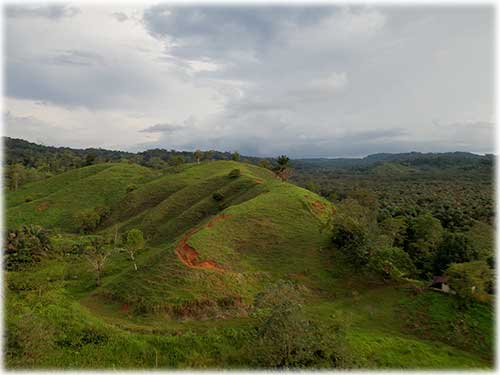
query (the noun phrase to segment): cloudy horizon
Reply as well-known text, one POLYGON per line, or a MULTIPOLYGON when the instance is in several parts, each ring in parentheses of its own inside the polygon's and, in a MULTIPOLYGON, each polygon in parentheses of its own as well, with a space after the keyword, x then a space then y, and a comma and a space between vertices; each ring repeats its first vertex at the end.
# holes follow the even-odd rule
POLYGON ((353 157, 382 152, 434 152, 465 151, 477 153, 494 153, 495 106, 494 101, 494 8, 490 6, 224 6, 120 5, 110 4, 97 6, 59 3, 47 5, 9 5, 4 8, 5 35, 4 44, 4 135, 50 145, 80 148, 97 147, 135 152, 153 148, 184 150, 209 149, 259 156, 286 154, 292 157, 353 157))

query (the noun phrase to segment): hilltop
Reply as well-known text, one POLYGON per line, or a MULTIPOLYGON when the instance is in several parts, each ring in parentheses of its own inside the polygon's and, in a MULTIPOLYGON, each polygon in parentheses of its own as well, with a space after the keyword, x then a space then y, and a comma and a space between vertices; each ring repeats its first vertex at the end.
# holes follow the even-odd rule
MULTIPOLYGON (((265 310, 256 309, 256 302, 269 287, 284 281, 292 284, 300 293, 307 321, 329 324, 340 322, 346 327, 345 341, 351 354, 342 359, 352 367, 436 367, 445 368, 489 367, 491 359, 490 307, 479 305, 474 316, 453 311, 454 301, 448 296, 411 295, 417 284, 411 280, 390 282, 350 264, 344 256, 332 246, 331 222, 338 216, 337 207, 330 201, 311 191, 280 180, 268 169, 236 161, 219 160, 177 165, 158 170, 128 162, 104 163, 73 169, 46 179, 28 183, 6 195, 6 222, 9 229, 25 225, 42 225, 52 245, 36 264, 7 272, 7 328, 9 333, 7 363, 12 367, 152 368, 157 367, 247 367, 254 355, 247 357, 265 310), (132 228, 144 233, 145 246, 133 262, 120 244, 110 255, 98 285, 86 259, 87 248, 96 238, 123 239, 132 228), (450 335, 435 327, 430 337, 404 323, 401 315, 418 325, 426 313, 425 323, 446 327, 465 321, 466 335, 457 331, 450 335), (436 315, 443 306, 448 309, 446 317, 436 315), (96 219, 91 227, 88 217, 96 219), (468 331, 474 323, 477 331, 468 331), (431 308, 423 312, 421 305, 431 308)), ((290 298, 278 295, 278 301, 290 298)), ((390 169, 400 174, 400 167, 390 169)))
POLYGON ((270 171, 248 164, 231 161, 216 161, 208 163, 184 165, 161 175, 145 167, 121 163, 100 164, 82 168, 27 185, 7 197, 7 226, 14 227, 22 224, 36 224, 70 233, 78 233, 78 213, 84 210, 94 210, 105 207, 109 212, 97 230, 104 234, 123 233, 133 228, 140 229, 151 246, 163 249, 140 259, 142 266, 139 272, 131 274, 130 269, 117 275, 99 293, 134 307, 141 302, 140 309, 156 309, 170 303, 178 304, 210 298, 217 300, 228 297, 250 301, 262 275, 274 279, 289 275, 300 275, 308 269, 318 270, 306 278, 311 283, 318 283, 322 276, 320 248, 329 238, 318 234, 332 211, 331 203, 309 191, 278 180, 270 171), (228 176, 232 170, 238 170, 240 175, 235 177, 228 176), (216 286, 207 290, 206 282, 216 286), (127 185, 135 188, 127 193, 127 185))

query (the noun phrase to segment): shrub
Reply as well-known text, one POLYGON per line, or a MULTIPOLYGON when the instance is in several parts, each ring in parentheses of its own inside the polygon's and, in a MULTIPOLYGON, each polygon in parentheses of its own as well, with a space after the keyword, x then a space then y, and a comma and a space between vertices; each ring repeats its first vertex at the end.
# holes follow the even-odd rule
POLYGON ((212 198, 216 201, 222 201, 224 198, 223 194, 219 192, 215 192, 214 194, 213 192, 212 198))
POLYGON ((364 265, 368 263, 370 255, 368 234, 364 228, 354 219, 347 217, 334 223, 332 235, 332 241, 342 252, 348 259, 351 262, 356 265, 364 265))
POLYGON ((456 292, 458 297, 464 301, 467 301, 473 298, 477 298, 487 293, 489 287, 492 281, 493 274, 487 263, 484 261, 475 261, 471 262, 451 264, 445 274, 448 278, 448 282, 451 288, 456 292))
POLYGON ((371 269, 387 278, 397 278, 414 275, 416 271, 415 267, 409 255, 401 249, 396 247, 386 247, 377 251, 370 259, 369 264, 371 269))
POLYGON ((234 169, 227 175, 231 178, 236 178, 240 176, 241 176, 241 172, 240 169, 234 169))
POLYGON ((335 319, 330 321, 324 326, 308 319, 301 304, 302 300, 299 289, 290 283, 284 282, 279 282, 258 295, 255 302, 256 307, 261 310, 260 321, 255 338, 250 344, 248 350, 250 359, 256 367, 273 368, 299 368, 342 367, 346 364, 347 352, 344 326, 335 319))
POLYGON ((76 227, 81 233, 87 234, 92 232, 96 229, 100 222, 100 216, 95 210, 91 209, 86 209, 88 210, 83 210, 79 212, 75 215, 75 219, 76 227))
POLYGON ((25 202, 28 203, 34 200, 33 199, 31 196, 27 196, 25 199, 25 202))
POLYGON ((51 248, 51 244, 46 231, 42 227, 34 225, 25 226, 24 224, 21 228, 11 231, 7 234, 7 242, 5 251, 6 261, 6 270, 18 270, 24 266, 35 263, 40 261, 43 256, 47 255, 51 248))

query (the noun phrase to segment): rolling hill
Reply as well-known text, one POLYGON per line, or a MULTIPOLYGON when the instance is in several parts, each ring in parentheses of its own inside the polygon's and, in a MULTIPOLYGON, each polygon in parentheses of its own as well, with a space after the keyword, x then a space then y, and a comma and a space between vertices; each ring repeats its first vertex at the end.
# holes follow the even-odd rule
MULTIPOLYGON (((409 293, 400 285, 389 285, 370 279, 351 268, 329 248, 330 234, 325 228, 336 209, 330 202, 310 191, 277 179, 272 172, 254 165, 232 161, 212 161, 199 164, 188 164, 159 171, 129 163, 105 163, 72 170, 47 179, 27 184, 6 196, 6 221, 8 228, 26 224, 37 224, 53 231, 53 237, 61 246, 60 251, 31 269, 8 273, 7 316, 11 346, 20 345, 24 349, 7 356, 10 367, 152 368, 157 367, 245 367, 246 363, 238 354, 254 328, 255 320, 251 313, 252 300, 269 284, 281 280, 289 280, 303 288, 309 317, 327 321, 335 315, 350 323, 348 339, 354 350, 353 367, 489 367, 491 354, 478 353, 439 337, 427 338, 409 331, 399 317, 408 310, 400 303, 409 293), (146 247, 137 257, 138 271, 134 269, 126 253, 117 250, 111 255, 100 286, 96 286, 85 259, 73 253, 82 239, 90 236, 79 234, 77 216, 83 210, 94 210, 104 206, 110 210, 94 233, 112 237, 134 228, 140 229, 145 235, 146 247), (25 346, 39 333, 34 327, 41 327, 47 332, 44 344, 34 348, 25 346)), ((488 311, 482 311, 485 320, 490 319, 488 311)))

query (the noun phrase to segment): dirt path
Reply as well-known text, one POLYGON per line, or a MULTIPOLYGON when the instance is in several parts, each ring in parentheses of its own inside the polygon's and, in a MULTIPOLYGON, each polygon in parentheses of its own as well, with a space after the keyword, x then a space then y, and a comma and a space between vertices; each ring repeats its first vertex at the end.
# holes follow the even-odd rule
MULTIPOLYGON (((189 231, 179 242, 176 247, 175 251, 180 261, 189 267, 194 268, 215 269, 223 272, 225 270, 219 264, 212 260, 200 261, 198 252, 191 246, 188 243, 189 238, 199 230, 203 229, 201 228, 189 231)), ((227 216, 223 214, 212 219, 206 226, 208 228, 212 228, 214 224, 220 221, 225 219, 227 216)))

